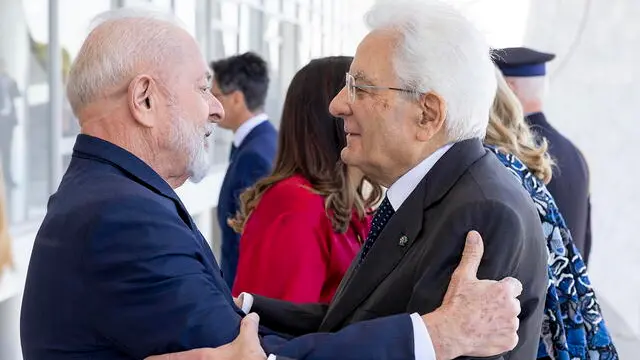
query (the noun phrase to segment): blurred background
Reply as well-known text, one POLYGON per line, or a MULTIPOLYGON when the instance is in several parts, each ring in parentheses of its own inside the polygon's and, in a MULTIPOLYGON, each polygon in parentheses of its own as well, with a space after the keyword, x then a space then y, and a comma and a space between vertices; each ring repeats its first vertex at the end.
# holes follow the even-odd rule
MULTIPOLYGON (((7 218, 14 269, 2 271, 0 255, 0 360, 20 360, 18 317, 21 291, 33 241, 46 209, 47 199, 55 189, 70 160, 73 144, 79 128, 64 95, 63 86, 67 72, 85 37, 92 18, 103 11, 124 6, 154 7, 175 13, 195 36, 209 61, 251 50, 263 56, 270 65, 271 82, 266 110, 275 125, 279 122, 280 110, 288 84, 295 72, 313 58, 330 55, 353 55, 358 43, 367 32, 361 18, 373 0, 0 0, 0 66, 0 74, 13 80, 17 84, 15 125, 0 127, 5 163, 4 185, 7 218)), ((640 352, 640 241, 636 238, 635 227, 640 221, 640 191, 636 186, 640 173, 635 161, 640 151, 640 127, 637 116, 640 99, 640 53, 640 2, 636 0, 449 0, 464 11, 487 36, 494 47, 527 46, 558 55, 549 65, 549 87, 545 111, 552 124, 573 141, 585 155, 591 172, 593 246, 589 266, 589 270, 622 359, 635 359, 640 352)), ((232 133, 219 129, 215 135, 215 145, 210 150, 214 165, 208 177, 199 184, 185 183, 178 192, 217 254, 219 250, 219 231, 214 216, 232 137, 232 133)))

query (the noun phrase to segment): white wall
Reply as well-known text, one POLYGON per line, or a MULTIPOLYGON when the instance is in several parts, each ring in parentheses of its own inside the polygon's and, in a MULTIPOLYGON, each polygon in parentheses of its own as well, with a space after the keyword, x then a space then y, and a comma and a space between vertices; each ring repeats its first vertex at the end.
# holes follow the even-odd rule
POLYGON ((536 0, 532 5, 525 42, 531 46, 557 53, 558 58, 550 64, 550 87, 546 108, 550 121, 575 142, 585 155, 591 171, 593 243, 589 269, 592 281, 601 298, 609 302, 632 330, 640 334, 640 241, 635 227, 640 223, 640 191, 637 184, 640 173, 636 164, 640 148, 640 124, 638 117, 640 98, 640 51, 637 45, 640 44, 640 3, 636 0, 587 1, 583 0, 536 0), (584 19, 585 9, 589 10, 584 19))

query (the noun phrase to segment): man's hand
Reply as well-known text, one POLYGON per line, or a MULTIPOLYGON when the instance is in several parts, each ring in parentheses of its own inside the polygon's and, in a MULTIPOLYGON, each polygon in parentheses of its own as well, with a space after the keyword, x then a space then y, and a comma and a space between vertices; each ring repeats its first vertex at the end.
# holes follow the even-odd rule
POLYGON ((500 281, 486 280, 478 280, 476 276, 484 251, 482 239, 477 232, 471 231, 468 235, 460 264, 453 274, 441 307, 423 317, 435 349, 437 360, 449 360, 463 355, 481 357, 493 356, 512 350, 518 343, 517 331, 519 326, 519 321, 517 317, 520 312, 520 304, 516 297, 522 293, 522 284, 514 278, 506 278, 500 281))
POLYGON ((254 312, 244 317, 241 323, 240 332, 237 338, 231 343, 215 348, 205 348, 176 353, 148 357, 144 360, 262 360, 266 359, 266 355, 260 345, 258 334, 259 317, 254 312))

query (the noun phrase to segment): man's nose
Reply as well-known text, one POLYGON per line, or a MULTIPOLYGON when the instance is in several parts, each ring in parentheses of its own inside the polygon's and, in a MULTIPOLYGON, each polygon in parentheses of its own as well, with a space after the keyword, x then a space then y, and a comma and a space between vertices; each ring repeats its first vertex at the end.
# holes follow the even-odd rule
POLYGON ((223 107, 221 103, 215 96, 211 96, 212 99, 209 106, 209 117, 214 123, 218 123, 223 120, 225 116, 225 112, 223 107))
POLYGON ((339 93, 333 98, 329 106, 329 111, 333 116, 338 117, 344 116, 349 114, 350 110, 347 97, 347 92, 346 87, 343 87, 339 93))

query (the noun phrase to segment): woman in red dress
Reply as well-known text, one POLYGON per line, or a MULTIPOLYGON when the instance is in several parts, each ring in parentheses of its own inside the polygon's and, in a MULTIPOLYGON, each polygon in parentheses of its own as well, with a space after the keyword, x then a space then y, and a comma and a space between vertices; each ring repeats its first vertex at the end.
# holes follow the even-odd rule
POLYGON ((328 109, 330 101, 343 86, 352 57, 328 57, 311 61, 294 76, 286 95, 280 128, 277 160, 272 174, 242 194, 239 214, 229 224, 241 234, 238 270, 233 289, 234 296, 246 292, 294 302, 329 302, 353 259, 366 239, 370 224, 370 209, 382 196, 381 186, 368 183, 361 172, 342 163, 339 156, 346 143, 343 121, 330 115, 328 109))

